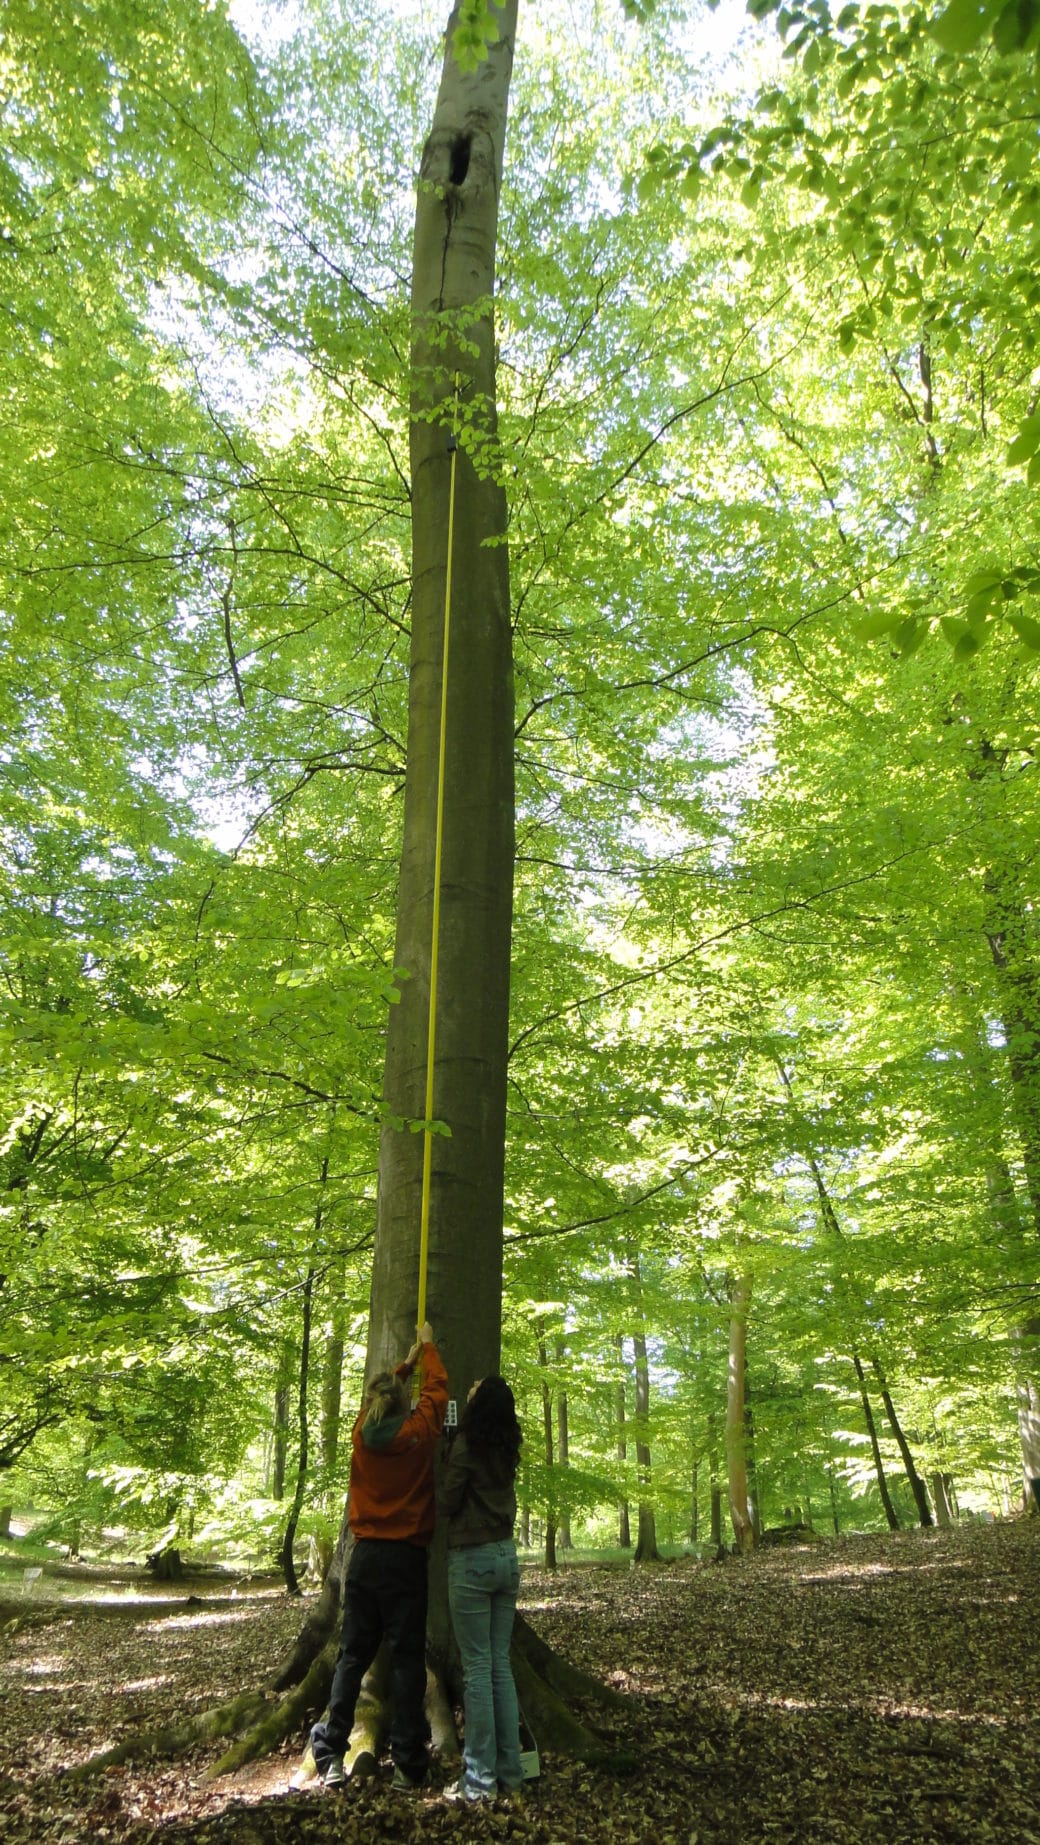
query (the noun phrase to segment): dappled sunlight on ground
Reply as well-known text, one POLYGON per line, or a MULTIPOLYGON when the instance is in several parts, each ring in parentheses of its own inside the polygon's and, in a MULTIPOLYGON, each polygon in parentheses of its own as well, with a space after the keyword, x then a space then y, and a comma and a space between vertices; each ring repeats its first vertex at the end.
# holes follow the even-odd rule
POLYGON ((774 1845, 1040 1845, 1040 1664, 1032 1638, 1040 1629, 1040 1520, 942 1533, 884 1535, 702 1564, 693 1559, 637 1568, 524 1569, 520 1605, 539 1635, 573 1662, 629 1695, 620 1706, 583 1711, 627 1775, 565 1759, 540 1735, 544 1773, 521 1810, 457 1811, 442 1796, 452 1765, 438 1759, 429 1791, 405 1810, 383 1776, 335 1797, 298 1781, 310 1712, 276 1754, 216 1782, 207 1775, 224 1744, 199 1745, 182 1761, 143 1761, 75 1783, 57 1772, 94 1759, 107 1745, 162 1728, 262 1684, 301 1622, 305 1608, 283 1596, 180 1602, 163 1617, 33 1608, 6 1628, 0 1666, 6 1791, 0 1797, 6 1845, 367 1845, 514 1840, 533 1845, 774 1845))

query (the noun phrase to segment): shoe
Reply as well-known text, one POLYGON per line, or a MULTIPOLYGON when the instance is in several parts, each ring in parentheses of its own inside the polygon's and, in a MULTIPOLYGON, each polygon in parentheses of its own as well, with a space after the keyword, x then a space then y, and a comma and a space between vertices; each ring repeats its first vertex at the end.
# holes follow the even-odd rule
POLYGON ((322 1777, 322 1785, 325 1790, 341 1790, 347 1785, 347 1778, 342 1757, 333 1757, 325 1771, 322 1777))
POLYGON ((416 1781, 407 1776, 399 1767, 395 1766, 390 1784, 391 1790, 396 1792, 419 1793, 425 1784, 425 1780, 416 1781))
POLYGON ((467 1787, 465 1780, 460 1778, 457 1782, 444 1789, 444 1798, 450 1802, 470 1805, 485 1804, 490 1804, 495 1797, 489 1793, 467 1787))

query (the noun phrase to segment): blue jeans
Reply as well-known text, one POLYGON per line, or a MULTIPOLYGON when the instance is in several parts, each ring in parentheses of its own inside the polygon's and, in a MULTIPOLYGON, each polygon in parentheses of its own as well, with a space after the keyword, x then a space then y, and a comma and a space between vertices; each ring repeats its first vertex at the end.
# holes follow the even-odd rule
POLYGON ((522 1785, 518 1706, 509 1655, 519 1581, 519 1568, 513 1539, 482 1545, 448 1548, 448 1591, 452 1622, 463 1665, 465 1720, 463 1791, 474 1799, 494 1797, 499 1786, 512 1790, 522 1785))

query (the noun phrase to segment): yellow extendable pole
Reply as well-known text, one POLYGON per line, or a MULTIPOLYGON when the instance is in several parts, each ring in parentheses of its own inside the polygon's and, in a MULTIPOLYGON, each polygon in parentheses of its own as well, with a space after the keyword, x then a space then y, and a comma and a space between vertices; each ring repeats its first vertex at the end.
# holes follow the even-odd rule
POLYGON ((448 439, 450 471, 441 676, 441 690, 435 836, 426 1078, 420 1228, 419 1275, 417 1325, 421 1326, 426 1318, 426 1305, 432 1148, 431 1124, 434 1111, 434 1080, 441 885, 447 730, 447 706, 457 449, 456 423, 458 403, 459 378, 456 372, 452 429, 448 439))

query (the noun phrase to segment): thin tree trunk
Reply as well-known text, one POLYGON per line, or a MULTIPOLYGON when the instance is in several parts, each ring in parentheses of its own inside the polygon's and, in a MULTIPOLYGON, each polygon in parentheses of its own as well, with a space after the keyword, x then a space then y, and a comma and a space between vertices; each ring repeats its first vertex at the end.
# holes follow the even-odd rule
POLYGON ((875 1422, 866 1386, 864 1370, 857 1352, 853 1351, 852 1360, 858 1381, 862 1406, 873 1458, 879 1491, 889 1528, 894 1531, 900 1528, 899 1520, 892 1502, 885 1475, 875 1422))
POLYGON ((557 1534, 555 1494, 555 1472, 552 1393, 549 1379, 548 1356, 544 1340, 539 1340, 538 1353, 542 1373, 541 1388, 543 1421, 544 1455, 548 1486, 545 1518, 544 1565, 547 1570, 555 1570, 557 1566, 556 1540, 557 1534))
POLYGON ((745 1356, 745 1367, 743 1383, 744 1399, 744 1450, 747 1479, 747 1496, 748 1514, 751 1521, 754 1544, 760 1542, 762 1533, 762 1520, 759 1499, 755 1437, 754 1411, 752 1406, 750 1376, 745 1356))
POLYGON ((691 1512, 689 1536, 689 1541, 695 1545, 699 1540, 699 1458, 695 1455, 692 1461, 691 1472, 691 1512))
POLYGON ((937 1524, 941 1528, 948 1528, 953 1525, 954 1517, 951 1490, 952 1483, 950 1475, 938 1470, 932 1472, 930 1479, 932 1496, 935 1506, 937 1524))
MULTIPOLYGON (((618 1432, 616 1452, 618 1460, 623 1464, 627 1464, 625 1359, 623 1334, 618 1333, 615 1339, 621 1366, 621 1370, 616 1389, 616 1417, 618 1432)), ((630 1506, 626 1496, 620 1501, 618 1537, 619 1548, 631 1549, 630 1506)))
POLYGON ((920 1525, 925 1528, 932 1527, 934 1523, 925 1484, 917 1470, 908 1442, 897 1415, 884 1374, 877 1358, 873 1357, 871 1362, 878 1382, 884 1408, 898 1446, 917 1509, 920 1525))
POLYGON ((736 1549, 745 1553, 754 1546, 755 1534, 748 1507, 748 1483, 746 1462, 744 1389, 746 1372, 746 1335, 751 1283, 748 1277, 738 1277, 732 1284, 730 1295, 731 1306, 726 1429, 726 1451, 730 1515, 736 1549))
MULTIPOLYGON (((560 1513, 558 1530, 559 1546, 562 1550, 573 1549, 570 1515, 566 1507, 566 1473, 569 1463, 569 1430, 567 1396, 563 1388, 558 1388, 556 1406, 557 1430, 557 1458, 561 1476, 560 1485, 564 1503, 560 1513)), ((558 1365, 562 1366, 566 1358, 566 1345, 563 1337, 558 1337, 556 1344, 556 1357, 558 1365)))
POLYGON ((985 880, 990 906, 985 933, 997 978, 1011 1087, 1011 1103, 1022 1151, 1023 1168, 1035 1229, 1040 1235, 1040 977, 1032 955, 1033 922, 1013 874, 1003 868, 991 871, 985 880))
POLYGON ((832 1468, 829 1464, 826 1469, 828 1483, 833 1532, 835 1536, 840 1536, 840 1525, 836 1487, 832 1468))
POLYGON ((347 1309, 345 1295, 345 1259, 339 1255, 330 1262, 326 1279, 329 1307, 321 1358, 322 1374, 320 1432, 320 1451, 322 1468, 327 1477, 334 1475, 338 1463, 342 1407, 343 1373, 347 1309))
POLYGON ((635 1380, 635 1409, 637 1422, 636 1457, 639 1488, 638 1531, 634 1560, 638 1563, 661 1561, 656 1536, 656 1520, 650 1496, 652 1471, 651 1452, 647 1433, 650 1409, 650 1381, 642 1298, 641 1274, 638 1253, 631 1253, 629 1260, 629 1270, 635 1285, 634 1305, 637 1317, 637 1329, 633 1334, 633 1345, 635 1380))
MULTIPOLYGON (((306 1486, 309 1454, 308 1413, 308 1373, 310 1357, 313 1284, 314 1270, 309 1266, 302 1293, 302 1324, 300 1350, 298 1402, 299 1452, 295 1493, 285 1529, 280 1555, 280 1560, 288 1593, 297 1596, 300 1592, 293 1554, 293 1548, 306 1486)), ((322 1168, 322 1184, 327 1179, 328 1158, 322 1168)), ((319 1227, 321 1214, 319 1206, 317 1223, 319 1227)))
POLYGON ((282 1344, 275 1393, 271 1470, 270 1495, 279 1504, 284 1496, 288 1448, 290 1391, 294 1366, 293 1344, 287 1338, 282 1344))

